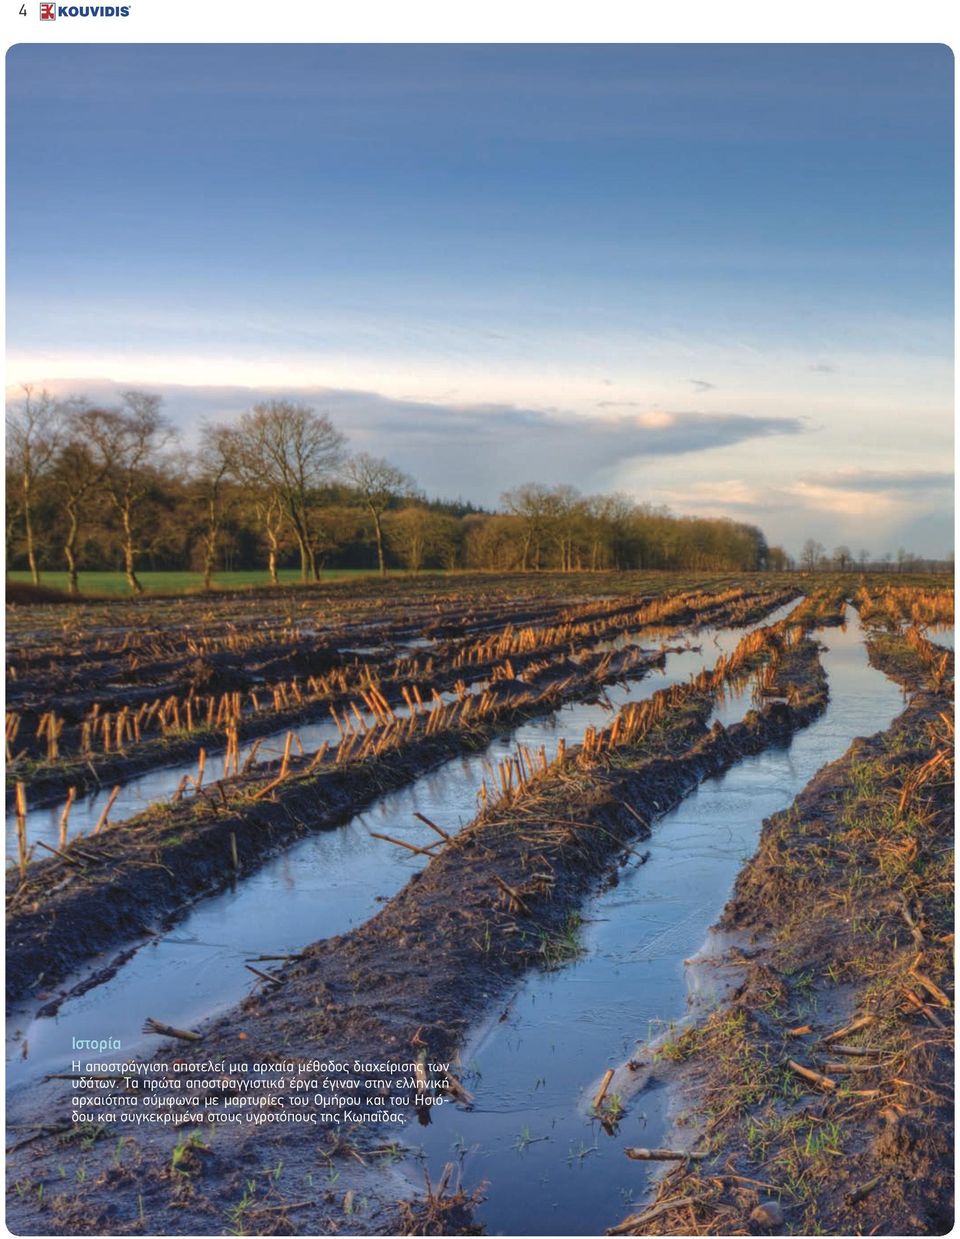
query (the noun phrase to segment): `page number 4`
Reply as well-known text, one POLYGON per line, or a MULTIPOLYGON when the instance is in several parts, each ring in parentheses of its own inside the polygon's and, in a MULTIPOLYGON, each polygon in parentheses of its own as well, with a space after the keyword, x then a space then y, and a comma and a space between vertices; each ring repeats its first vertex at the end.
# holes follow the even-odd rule
POLYGON ((19 15, 23 16, 27 16, 27 10, 25 4, 21 4, 19 11, 19 15))

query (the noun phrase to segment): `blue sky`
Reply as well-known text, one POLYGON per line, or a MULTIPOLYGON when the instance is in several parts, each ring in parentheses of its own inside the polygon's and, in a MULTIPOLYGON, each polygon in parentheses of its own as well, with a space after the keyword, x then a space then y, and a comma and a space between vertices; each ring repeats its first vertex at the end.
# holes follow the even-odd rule
POLYGON ((942 553, 952 545, 952 55, 942 46, 304 46, 19 45, 8 54, 8 378, 109 399, 117 383, 158 389, 182 427, 237 412, 265 393, 297 393, 331 412, 354 444, 393 457, 428 489, 493 502, 504 487, 527 478, 624 491, 678 510, 754 520, 794 551, 809 533, 827 543, 942 553))

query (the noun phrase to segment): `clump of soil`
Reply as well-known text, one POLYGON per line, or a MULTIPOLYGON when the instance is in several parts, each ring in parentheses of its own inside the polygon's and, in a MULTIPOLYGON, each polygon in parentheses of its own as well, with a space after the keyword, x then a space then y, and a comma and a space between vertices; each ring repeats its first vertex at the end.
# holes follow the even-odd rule
POLYGON ((244 669, 242 661, 239 657, 224 653, 210 653, 196 658, 185 665, 183 680, 184 686, 188 691, 195 693, 224 692, 247 688, 253 682, 250 674, 244 669))

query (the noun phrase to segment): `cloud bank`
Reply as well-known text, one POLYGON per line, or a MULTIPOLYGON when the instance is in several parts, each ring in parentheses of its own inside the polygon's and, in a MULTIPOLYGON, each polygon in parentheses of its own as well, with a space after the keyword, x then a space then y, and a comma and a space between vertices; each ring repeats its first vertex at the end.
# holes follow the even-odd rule
MULTIPOLYGON (((502 491, 527 480, 574 484, 586 492, 608 486, 613 473, 627 463, 686 457, 772 436, 801 434, 808 428, 801 418, 651 409, 587 416, 552 408, 544 409, 499 403, 438 403, 394 398, 377 392, 325 387, 227 387, 143 384, 163 397, 165 411, 190 443, 203 422, 228 421, 261 400, 286 399, 301 401, 324 413, 348 436, 351 449, 381 454, 415 476, 427 493, 463 497, 484 504, 495 503, 502 491)), ((52 380, 44 386, 59 395, 82 393, 95 402, 114 403, 129 385, 106 380, 52 380)))

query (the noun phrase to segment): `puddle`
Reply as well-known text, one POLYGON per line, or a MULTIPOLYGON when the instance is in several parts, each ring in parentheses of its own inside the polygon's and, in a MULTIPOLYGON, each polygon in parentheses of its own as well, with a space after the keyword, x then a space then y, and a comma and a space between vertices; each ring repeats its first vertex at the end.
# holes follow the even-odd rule
MULTIPOLYGON (((523 744, 534 750, 543 744, 552 756, 561 737, 570 745, 580 742, 586 727, 604 725, 627 700, 643 700, 658 690, 683 681, 734 648, 745 632, 777 620, 790 611, 791 603, 746 629, 702 630, 695 638, 704 648, 668 654, 665 667, 640 680, 608 686, 604 703, 575 702, 517 728, 510 736, 497 739, 485 752, 452 760, 408 786, 382 798, 343 826, 305 838, 241 880, 234 888, 202 901, 169 933, 149 942, 110 980, 63 1004, 56 1018, 34 1018, 37 999, 9 1013, 7 1082, 9 1095, 48 1072, 63 1070, 71 1037, 120 1037, 125 1055, 149 1053, 156 1041, 140 1033, 146 1015, 183 1027, 237 1003, 255 982, 243 964, 252 955, 293 953, 307 943, 340 933, 367 919, 378 909, 377 899, 392 897, 423 864, 423 858, 369 836, 373 830, 420 844, 432 834, 413 817, 418 811, 452 833, 471 820, 477 812, 477 794, 488 768, 523 744)), ((94 962, 94 967, 104 967, 115 951, 94 962)), ((80 978, 75 978, 55 990, 62 993, 80 978)))
POLYGON ((666 1137, 664 1088, 653 1084, 630 1103, 617 1135, 610 1136, 588 1116, 590 1101, 604 1070, 627 1060, 643 1042, 686 1014, 690 1000, 702 1004, 709 998, 698 974, 689 993, 683 960, 699 953, 744 861, 754 852, 763 818, 787 806, 821 766, 840 757, 854 737, 884 729, 903 708, 902 690, 868 664, 859 623, 849 609, 847 630, 830 628, 820 632, 831 697, 826 714, 793 737, 792 745, 750 756, 719 777, 707 781, 658 824, 648 844, 649 862, 622 870, 619 885, 585 905, 581 958, 557 972, 534 974, 517 990, 503 1022, 495 1017, 463 1054, 465 1085, 476 1095, 474 1112, 443 1106, 429 1128, 407 1129, 406 1138, 423 1149, 433 1179, 463 1151, 467 1187, 487 1180, 486 1200, 477 1213, 488 1234, 599 1234, 622 1219, 642 1197, 649 1169, 624 1157, 624 1145, 658 1146, 666 1137))

